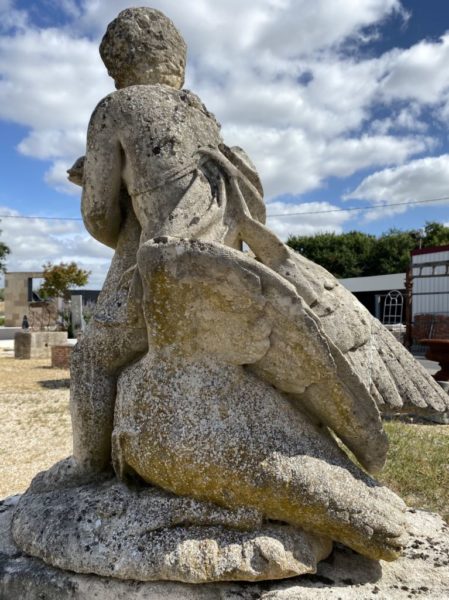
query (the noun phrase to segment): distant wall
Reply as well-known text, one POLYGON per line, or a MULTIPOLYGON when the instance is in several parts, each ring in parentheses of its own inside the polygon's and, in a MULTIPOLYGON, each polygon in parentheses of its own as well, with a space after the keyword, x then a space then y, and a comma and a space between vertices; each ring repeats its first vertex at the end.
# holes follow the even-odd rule
POLYGON ((449 315, 441 314, 420 314, 415 315, 412 330, 413 338, 417 341, 421 339, 449 339, 449 315))
POLYGON ((5 274, 5 326, 10 327, 21 327, 23 316, 28 314, 28 303, 31 299, 32 287, 32 278, 43 278, 43 272, 11 272, 5 274))
POLYGON ((80 289, 78 290, 70 290, 70 295, 81 295, 83 299, 83 305, 87 304, 88 303, 96 303, 99 295, 100 294, 100 290, 94 290, 80 289))
POLYGON ((413 320, 417 315, 428 314, 449 315, 449 249, 445 246, 438 248, 416 250, 412 252, 413 302, 412 301, 413 320))

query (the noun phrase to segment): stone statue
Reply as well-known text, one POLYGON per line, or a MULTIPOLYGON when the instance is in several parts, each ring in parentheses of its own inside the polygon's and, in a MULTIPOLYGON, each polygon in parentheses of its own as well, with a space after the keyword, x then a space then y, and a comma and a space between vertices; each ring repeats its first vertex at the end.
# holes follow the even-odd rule
POLYGON ((312 571, 337 540, 371 559, 397 559, 405 540, 404 503, 348 458, 348 448, 368 472, 382 468, 388 448, 379 410, 383 405, 399 409, 409 406, 447 410, 449 399, 394 338, 328 272, 289 249, 266 226, 262 187, 254 166, 243 150, 224 145, 216 119, 193 93, 183 89, 186 45, 170 20, 157 10, 139 8, 123 10, 107 29, 99 51, 118 89, 98 103, 89 125, 86 156, 69 171, 70 180, 83 185, 82 212, 87 229, 98 240, 116 250, 93 320, 73 354, 71 404, 74 445, 73 456, 36 477, 16 510, 13 528, 15 540, 26 552, 64 569, 125 579, 168 579, 192 582, 281 578, 312 571), (42 530, 42 510, 48 519, 42 530))

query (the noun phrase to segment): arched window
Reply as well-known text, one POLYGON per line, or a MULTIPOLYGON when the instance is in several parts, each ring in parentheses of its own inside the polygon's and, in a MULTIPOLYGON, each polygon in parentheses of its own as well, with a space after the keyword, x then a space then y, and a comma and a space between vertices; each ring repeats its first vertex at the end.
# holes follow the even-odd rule
POLYGON ((383 313, 382 323, 385 325, 392 325, 401 324, 402 320, 404 300, 403 294, 397 290, 391 290, 385 298, 383 313))

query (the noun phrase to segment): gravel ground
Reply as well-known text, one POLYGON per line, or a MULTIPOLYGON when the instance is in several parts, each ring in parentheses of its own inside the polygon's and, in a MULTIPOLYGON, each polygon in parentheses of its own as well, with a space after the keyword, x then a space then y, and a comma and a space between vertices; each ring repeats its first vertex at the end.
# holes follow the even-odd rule
POLYGON ((2 425, 0 429, 0 498, 25 491, 34 475, 38 472, 49 467, 55 462, 71 454, 71 429, 68 405, 69 401, 69 370, 51 368, 49 359, 39 360, 15 360, 10 349, 0 347, 0 421, 2 425))

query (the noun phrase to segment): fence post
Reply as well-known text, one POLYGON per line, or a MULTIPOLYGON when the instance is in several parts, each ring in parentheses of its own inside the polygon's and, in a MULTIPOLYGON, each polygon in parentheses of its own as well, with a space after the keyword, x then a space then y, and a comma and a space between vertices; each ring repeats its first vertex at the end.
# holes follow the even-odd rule
POLYGON ((405 285, 406 300, 405 305, 405 319, 406 329, 404 341, 404 344, 407 349, 410 350, 412 346, 412 309, 413 287, 413 282, 412 265, 411 260, 406 270, 405 285))

